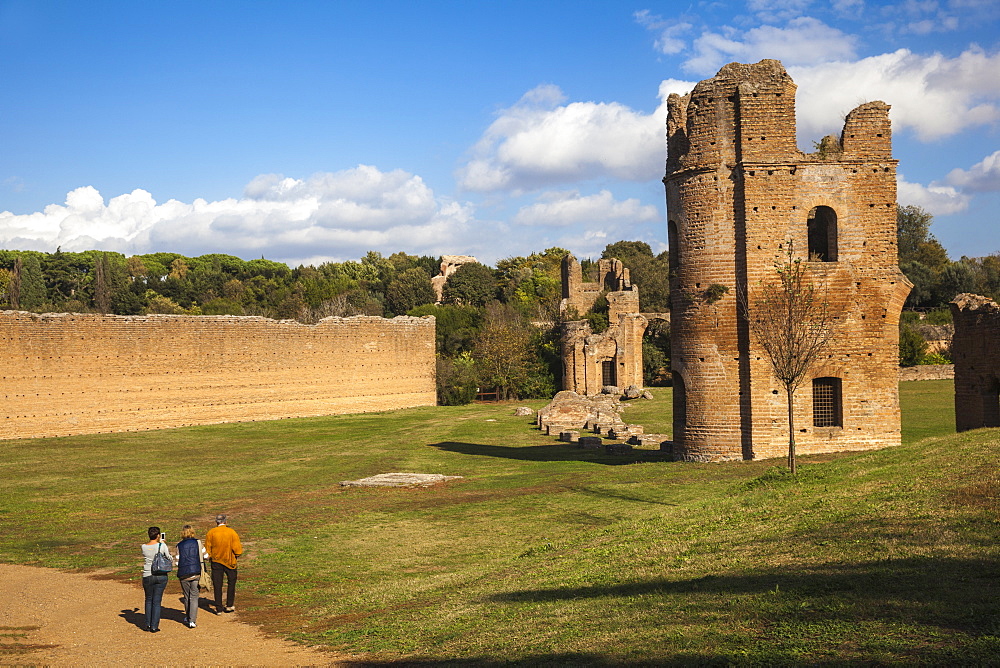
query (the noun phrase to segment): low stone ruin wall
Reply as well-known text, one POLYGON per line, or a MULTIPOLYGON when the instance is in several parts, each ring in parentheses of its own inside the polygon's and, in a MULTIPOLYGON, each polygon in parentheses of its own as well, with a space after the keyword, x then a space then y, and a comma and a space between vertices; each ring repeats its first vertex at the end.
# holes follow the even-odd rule
POLYGON ((956 430, 961 431, 986 427, 1000 427, 1000 306, 986 297, 969 293, 957 295, 950 304, 955 328, 952 344, 952 352, 955 365, 955 402, 956 430))
POLYGON ((328 318, 315 325, 241 316, 117 316, 93 314, 38 314, 0 311, 0 365, 4 391, 0 439, 23 438, 151 429, 202 424, 377 411, 435 404, 435 319, 400 317, 390 320, 376 317, 328 318))
POLYGON ((899 369, 899 381, 905 381, 930 380, 949 380, 954 378, 955 373, 953 364, 946 364, 942 365, 919 365, 911 367, 904 367, 899 369))

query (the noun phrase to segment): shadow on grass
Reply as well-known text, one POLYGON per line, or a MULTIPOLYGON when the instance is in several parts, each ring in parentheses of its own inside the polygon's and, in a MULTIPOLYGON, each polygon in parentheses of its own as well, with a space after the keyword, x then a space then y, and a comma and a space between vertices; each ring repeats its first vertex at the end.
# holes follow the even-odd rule
POLYGON ((602 450, 589 450, 561 443, 548 445, 515 447, 453 442, 429 443, 430 447, 466 455, 485 456, 524 461, 577 461, 608 465, 621 465, 653 461, 670 461, 658 451, 644 450, 635 450, 622 454, 611 455, 602 450))
POLYGON ((651 596, 684 596, 689 605, 700 606, 707 611, 737 596, 767 595, 767 600, 757 608, 779 610, 786 620, 859 622, 882 621, 913 623, 976 635, 996 635, 1000 630, 1000 567, 996 561, 981 559, 955 559, 909 558, 909 559, 802 567, 741 574, 710 575, 699 578, 680 580, 657 579, 601 586, 525 590, 494 595, 487 600, 499 603, 533 603, 605 597, 628 598, 651 596))
POLYGON ((643 598, 679 596, 684 612, 680 621, 694 637, 714 632, 725 638, 726 630, 716 627, 721 614, 733 614, 733 604, 745 611, 741 624, 757 629, 753 644, 696 651, 651 651, 638 656, 618 655, 612 646, 606 653, 592 652, 451 658, 413 657, 397 660, 349 662, 355 667, 408 666, 701 666, 766 665, 770 666, 1000 665, 1000 596, 1000 568, 995 560, 914 558, 900 560, 826 565, 713 576, 682 580, 656 579, 601 586, 525 590, 495 595, 485 600, 497 604, 540 604, 602 597, 622 599, 622 605, 643 606, 643 598))

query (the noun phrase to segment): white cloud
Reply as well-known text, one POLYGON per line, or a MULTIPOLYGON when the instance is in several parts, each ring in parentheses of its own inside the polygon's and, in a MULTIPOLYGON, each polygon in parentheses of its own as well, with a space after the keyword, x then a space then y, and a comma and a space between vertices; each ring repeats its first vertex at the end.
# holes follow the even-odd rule
POLYGON ((856 16, 864 9, 865 5, 864 0, 834 0, 830 3, 832 9, 839 14, 845 16, 856 16))
POLYGON ((1000 53, 988 54, 979 48, 972 48, 952 59, 939 54, 919 55, 904 49, 851 62, 833 62, 807 67, 789 67, 789 72, 798 85, 797 110, 799 136, 817 139, 820 135, 840 131, 838 118, 860 103, 877 99, 892 105, 891 117, 894 131, 906 129, 913 130, 922 141, 930 141, 955 134, 974 126, 992 124, 1000 120, 1000 53))
POLYGON ((920 206, 934 215, 944 215, 956 213, 963 211, 968 207, 970 196, 960 192, 955 187, 933 183, 928 186, 907 182, 901 173, 897 176, 897 200, 900 204, 920 206))
POLYGON ((6 177, 2 183, 3 187, 11 192, 18 193, 23 192, 25 188, 24 180, 16 176, 6 177))
POLYGON ((948 32, 956 30, 959 26, 958 16, 948 12, 957 8, 961 11, 962 7, 951 6, 947 8, 935 0, 908 0, 899 4, 883 7, 882 12, 891 17, 898 18, 900 22, 899 33, 904 34, 925 35, 936 32, 948 32))
POLYGON ((661 216, 655 206, 642 204, 638 199, 632 198, 622 201, 616 200, 608 190, 601 190, 598 194, 581 196, 578 190, 570 191, 555 191, 543 194, 536 202, 519 210, 511 220, 515 224, 531 226, 561 226, 595 224, 602 226, 615 225, 624 222, 648 222, 658 220, 661 216))
POLYGON ((400 170, 382 172, 374 167, 362 165, 354 169, 318 174, 302 181, 275 175, 261 175, 248 184, 244 198, 209 202, 200 198, 189 204, 173 200, 157 204, 150 193, 139 189, 106 202, 96 189, 87 185, 69 193, 64 205, 49 205, 41 212, 23 215, 0 211, 0 246, 52 251, 59 245, 65 250, 115 250, 132 255, 166 249, 190 255, 221 251, 246 257, 264 255, 271 259, 297 264, 310 258, 349 259, 360 257, 370 250, 436 254, 444 242, 460 246, 471 241, 472 206, 438 199, 419 177, 400 170))
POLYGON ((668 79, 660 84, 660 104, 652 114, 643 114, 618 103, 578 102, 563 104, 564 96, 556 86, 543 86, 530 91, 514 106, 501 112, 471 151, 471 158, 456 174, 462 189, 479 192, 536 190, 553 184, 600 178, 645 181, 657 179, 662 171, 665 152, 665 98, 672 92, 687 92, 694 83, 668 79))
POLYGON ((753 12, 762 20, 771 20, 792 18, 802 16, 811 3, 811 0, 748 0, 747 5, 748 9, 753 12))
MULTIPOLYGON (((592 194, 582 194, 576 189, 544 192, 535 197, 533 202, 522 207, 510 219, 514 230, 521 229, 523 233, 507 233, 507 237, 528 239, 528 244, 538 248, 554 246, 566 248, 581 258, 599 256, 608 243, 619 240, 645 240, 655 249, 664 250, 666 233, 665 216, 656 206, 645 204, 636 198, 616 199, 610 191, 604 189, 592 194), (532 228, 529 233, 524 227, 532 228)), ((527 248, 517 253, 530 252, 536 248, 527 248)))
POLYGON ((682 64, 685 71, 708 76, 714 74, 724 65, 732 61, 755 62, 765 58, 781 60, 786 66, 797 65, 815 65, 833 60, 852 59, 855 54, 856 37, 845 33, 814 18, 802 16, 789 20, 785 27, 764 25, 742 32, 728 26, 721 27, 718 32, 705 32, 693 42, 694 54, 682 64))
POLYGON ((1000 151, 996 151, 973 166, 968 170, 957 168, 951 171, 945 179, 946 183, 961 189, 965 192, 1000 192, 1000 151))
POLYGON ((634 13, 634 17, 638 23, 648 30, 657 34, 653 47, 662 54, 671 55, 683 51, 686 46, 686 42, 682 37, 694 27, 689 23, 679 19, 672 19, 666 20, 658 15, 651 14, 649 10, 642 10, 634 13))

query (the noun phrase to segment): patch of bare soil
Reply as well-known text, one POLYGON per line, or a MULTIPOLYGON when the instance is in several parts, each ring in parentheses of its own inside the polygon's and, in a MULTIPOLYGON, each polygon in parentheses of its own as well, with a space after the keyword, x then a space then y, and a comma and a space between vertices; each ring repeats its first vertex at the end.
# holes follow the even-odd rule
POLYGON ((179 582, 172 577, 164 595, 160 632, 153 634, 144 631, 144 597, 140 583, 122 583, 88 575, 35 567, 0 564, 0 665, 105 666, 225 665, 230 666, 335 666, 348 659, 264 635, 257 627, 240 622, 239 597, 237 593, 237 613, 217 615, 205 607, 207 602, 203 597, 196 628, 191 629, 184 625, 179 582))

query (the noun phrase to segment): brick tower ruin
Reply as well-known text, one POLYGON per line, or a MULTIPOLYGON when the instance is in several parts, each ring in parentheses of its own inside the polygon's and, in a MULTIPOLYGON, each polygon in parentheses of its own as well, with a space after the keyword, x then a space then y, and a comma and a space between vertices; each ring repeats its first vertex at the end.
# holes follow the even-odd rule
POLYGON ((799 454, 877 448, 900 443, 898 392, 898 319, 911 285, 898 269, 896 242, 896 161, 892 159, 889 108, 884 102, 867 102, 848 113, 840 137, 825 137, 814 154, 803 154, 796 146, 795 85, 778 60, 764 60, 754 65, 730 63, 685 96, 671 95, 668 101, 666 190, 671 281, 672 339, 672 373, 674 381, 674 453, 685 460, 714 461, 775 457, 787 454, 787 411, 783 389, 773 378, 769 362, 751 340, 739 307, 739 294, 752 304, 762 283, 776 281, 775 264, 787 258, 788 241, 834 314, 834 339, 795 396, 796 447, 799 454))

